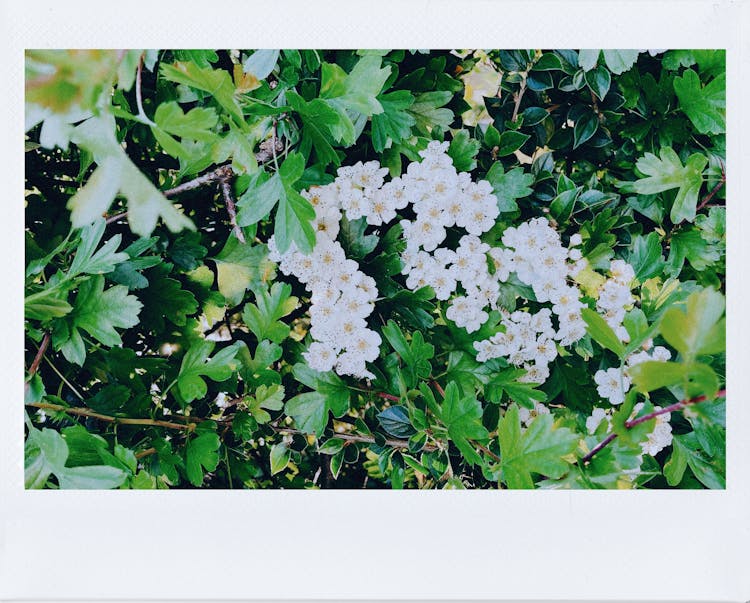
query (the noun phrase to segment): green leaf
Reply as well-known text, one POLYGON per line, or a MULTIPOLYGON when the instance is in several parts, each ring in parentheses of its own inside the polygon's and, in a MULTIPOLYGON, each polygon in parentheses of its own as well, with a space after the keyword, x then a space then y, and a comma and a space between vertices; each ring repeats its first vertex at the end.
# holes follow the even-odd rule
POLYGON ((227 380, 238 370, 239 364, 236 356, 241 345, 245 345, 238 341, 218 352, 212 357, 208 358, 216 345, 211 341, 200 340, 193 342, 183 358, 177 380, 178 389, 186 404, 196 399, 203 399, 207 393, 207 387, 204 376, 214 381, 219 382, 227 380))
POLYGON ((325 167, 329 164, 340 165, 340 159, 331 144, 334 140, 348 146, 354 143, 355 133, 351 120, 346 114, 342 114, 334 109, 325 101, 321 99, 317 99, 307 102, 300 96, 292 91, 287 91, 287 101, 294 110, 298 112, 303 124, 300 151, 307 157, 310 150, 314 148, 319 163, 325 167))
POLYGON ((276 443, 271 448, 269 457, 270 459, 271 474, 274 475, 284 470, 287 466, 291 458, 291 451, 284 443, 276 443))
POLYGON ((230 74, 226 71, 209 67, 201 67, 191 61, 178 61, 171 65, 162 63, 160 67, 162 76, 167 80, 186 85, 199 90, 209 93, 221 107, 225 109, 239 124, 243 124, 244 120, 241 109, 235 97, 235 88, 230 74))
POLYGON ((379 56, 369 55, 360 59, 348 75, 336 64, 323 63, 321 67, 321 81, 320 98, 327 100, 336 107, 349 111, 369 116, 383 112, 383 108, 377 98, 385 82, 390 74, 390 67, 381 67, 382 60, 379 56))
POLYGON ((128 295, 128 289, 120 284, 104 291, 104 276, 95 276, 81 283, 72 314, 72 329, 81 328, 104 345, 111 346, 120 345, 122 341, 116 328, 129 328, 138 324, 138 315, 143 306, 134 295, 128 295))
POLYGON ((247 289, 256 283, 260 282, 262 266, 267 256, 267 248, 263 245, 253 245, 241 242, 233 235, 228 238, 223 250, 216 256, 212 258, 216 265, 218 286, 219 290, 231 305, 235 305, 241 302, 247 289))
POLYGON ((61 489, 111 489, 119 487, 127 480, 128 474, 122 469, 107 465, 92 465, 88 466, 81 466, 66 468, 56 474, 58 478, 61 489))
POLYGON ((168 277, 172 265, 163 263, 149 270, 148 275, 149 286, 140 293, 140 298, 143 303, 143 310, 141 314, 141 320, 147 328, 151 328, 157 331, 163 331, 165 326, 164 318, 169 319, 175 325, 182 326, 186 324, 187 316, 195 314, 198 309, 198 303, 192 292, 182 289, 180 281, 168 277))
MULTIPOLYGON (((541 107, 528 107, 522 112, 523 124, 525 126, 533 126, 542 122, 549 114, 547 110, 541 107)), ((499 138, 498 141, 492 143, 492 146, 499 145, 499 138)), ((485 141, 487 141, 487 137, 485 134, 485 141)), ((494 127, 489 125, 488 132, 490 127, 494 127)))
POLYGON ((674 436, 673 441, 674 450, 680 449, 680 453, 684 455, 687 464, 690 468, 697 479, 708 488, 715 489, 726 489, 726 482, 723 467, 718 466, 718 462, 714 459, 707 459, 705 455, 699 450, 699 445, 697 439, 693 433, 680 436, 674 436))
POLYGON ((82 273, 93 274, 102 274, 112 272, 116 266, 129 258, 128 254, 123 252, 116 252, 122 237, 118 234, 108 240, 95 254, 94 251, 100 242, 105 230, 105 220, 100 218, 96 220, 91 224, 82 228, 80 242, 77 248, 75 256, 68 272, 69 278, 82 273))
POLYGON ((489 439, 489 433, 481 422, 483 411, 481 403, 473 396, 460 397, 458 386, 452 382, 445 387, 445 398, 442 406, 440 419, 447 427, 449 436, 463 454, 465 459, 471 464, 483 465, 482 459, 468 440, 474 440, 485 441, 489 439))
POLYGON ((416 95, 414 104, 407 111, 416 119, 416 127, 423 135, 430 136, 434 128, 441 133, 445 132, 451 125, 454 119, 453 111, 447 108, 441 108, 449 102, 453 96, 452 92, 444 91, 433 91, 431 92, 426 92, 416 95))
POLYGON ((666 263, 665 262, 662 255, 662 248, 659 234, 655 232, 650 232, 647 236, 639 235, 632 239, 632 246, 630 256, 628 260, 629 264, 634 268, 636 278, 642 283, 651 278, 662 274, 666 263))
POLYGON ((673 306, 667 309, 662 317, 660 330, 667 342, 681 353, 686 359, 691 359, 700 354, 716 354, 724 351, 725 343, 725 323, 721 318, 724 313, 725 302, 724 297, 721 293, 711 288, 705 288, 690 294, 684 307, 680 306, 673 306))
POLYGON ((601 51, 600 49, 581 49, 578 54, 578 64, 584 71, 588 71, 594 68, 597 64, 601 51))
POLYGON ((591 336, 598 343, 604 348, 614 352, 619 358, 623 358, 625 353, 625 349, 623 344, 603 317, 596 312, 588 308, 582 309, 582 316, 587 325, 587 331, 591 336))
POLYGON ((638 50, 621 50, 603 49, 602 51, 605 63, 612 73, 619 75, 630 69, 634 65, 638 58, 639 52, 638 50))
POLYGON ((646 361, 638 364, 628 369, 628 374, 631 378, 635 386, 640 392, 645 393, 664 387, 682 383, 686 379, 689 372, 689 366, 681 363, 672 362, 646 361))
POLYGON ((67 296, 67 292, 56 287, 51 287, 26 296, 24 302, 24 318, 45 321, 54 318, 60 318, 70 313, 73 308, 66 300, 67 296))
POLYGON ((669 147, 663 147, 660 152, 660 157, 648 152, 636 162, 636 168, 647 176, 633 183, 633 188, 637 193, 649 195, 677 188, 679 189, 675 198, 670 215, 672 222, 676 224, 684 220, 692 222, 695 217, 698 195, 703 182, 702 172, 709 161, 705 156, 697 153, 690 156, 684 166, 673 149, 669 147))
POLYGON ((703 134, 720 134, 726 132, 726 86, 724 74, 714 78, 708 85, 702 87, 698 74, 693 69, 687 69, 681 76, 674 79, 674 89, 679 101, 679 107, 688 117, 699 132, 703 134))
POLYGON ((367 222, 365 216, 356 220, 349 220, 344 214, 340 222, 340 229, 337 239, 341 244, 348 258, 356 260, 361 260, 375 249, 379 241, 379 237, 375 234, 364 235, 367 226, 367 222))
POLYGON ((380 412, 377 416, 378 421, 383 429, 389 434, 395 437, 404 439, 408 438, 416 432, 410 421, 408 409, 402 405, 391 406, 380 412))
POLYGON ((496 403, 501 402, 503 392, 505 392, 511 401, 529 409, 533 409, 536 402, 545 402, 548 396, 542 391, 535 389, 539 384, 523 382, 519 382, 518 378, 524 375, 526 371, 522 369, 515 369, 511 368, 500 372, 493 376, 485 386, 485 394, 490 401, 496 403))
POLYGON ((552 415, 546 414, 536 416, 530 423, 526 430, 522 432, 517 406, 512 404, 498 423, 498 435, 501 451, 503 478, 509 489, 530 489, 535 487, 531 474, 536 473, 557 480, 567 473, 575 459, 571 458, 578 444, 579 435, 564 427, 554 428, 552 415))
POLYGON ((71 220, 74 228, 82 227, 100 218, 119 192, 128 199, 128 221, 133 232, 143 237, 148 237, 154 229, 160 216, 171 231, 195 228, 191 220, 173 206, 166 198, 145 176, 127 156, 115 135, 116 127, 113 116, 105 114, 88 119, 76 127, 70 140, 92 154, 98 166, 87 182, 68 202, 67 206, 71 211, 71 220))
POLYGON ((302 363, 298 363, 293 368, 293 374, 296 380, 316 391, 301 394, 287 401, 285 405, 285 412, 294 418, 295 422, 299 428, 307 433, 314 433, 318 438, 322 434, 328 421, 328 411, 332 412, 335 417, 340 417, 349 409, 350 399, 350 391, 344 382, 333 372, 319 372, 302 363))
POLYGON ((494 193, 498 200, 498 205, 501 212, 512 212, 518 210, 517 199, 529 196, 534 191, 529 187, 534 181, 534 176, 529 173, 525 173, 522 167, 516 167, 505 173, 501 162, 495 162, 488 172, 485 178, 492 185, 494 193))
POLYGON ((210 108, 196 107, 185 113, 175 101, 158 104, 155 114, 154 120, 159 128, 179 137, 210 142, 214 142, 218 136, 211 130, 218 124, 218 116, 214 109, 210 108))
POLYGON ((600 100, 603 100, 609 90, 611 81, 610 72, 605 68, 600 66, 585 72, 585 79, 589 87, 600 100))
POLYGON ((411 137, 411 129, 416 123, 415 117, 407 111, 414 104, 415 98, 408 90, 399 90, 386 94, 381 95, 376 98, 382 107, 383 112, 372 116, 372 143, 375 151, 381 152, 391 144, 401 142, 411 137))
POLYGON ((574 138, 573 149, 575 149, 588 140, 595 134, 599 127, 599 120, 597 115, 593 112, 585 112, 576 122, 574 128, 574 138))
POLYGON ((294 419, 296 426, 302 431, 320 437, 325 429, 328 421, 328 407, 327 398, 323 393, 315 391, 300 394, 287 401, 285 405, 285 413, 294 419))
POLYGON ((185 466, 187 476, 192 485, 199 487, 202 485, 204 477, 203 468, 207 471, 213 471, 217 468, 219 460, 219 449, 221 444, 218 435, 214 433, 203 433, 189 440, 186 447, 185 466))
POLYGON ((515 131, 507 130, 500 135, 500 140, 498 146, 497 157, 503 157, 512 154, 522 146, 530 137, 530 135, 515 131))
POLYGON ((668 484, 673 487, 678 485, 681 482, 687 467, 687 455, 684 448, 678 445, 674 445, 673 448, 672 453, 664 465, 663 472, 668 484))
POLYGON ((263 80, 272 72, 278 61, 280 50, 276 49, 257 49, 243 62, 243 69, 244 73, 249 73, 253 75, 259 80, 263 80))
MULTIPOLYGON (((480 142, 475 139, 471 138, 467 130, 463 129, 454 134, 449 146, 447 153, 452 158, 454 167, 460 172, 467 172, 472 170, 477 167, 476 157, 479 151, 480 146, 480 142)), ((503 139, 501 135, 501 146, 503 139)))
POLYGON ((268 423, 271 419, 271 415, 265 410, 272 410, 277 411, 283 408, 283 402, 285 391, 281 385, 274 384, 270 386, 260 385, 256 390, 254 396, 245 399, 249 413, 260 424, 268 423))
POLYGON ((273 283, 270 291, 265 287, 255 287, 255 304, 251 303, 246 304, 243 313, 243 321, 256 336, 259 341, 266 339, 278 344, 289 335, 290 326, 278 320, 293 311, 298 306, 298 298, 291 296, 291 286, 285 283, 273 283))
POLYGON ((408 389, 415 387, 419 379, 429 378, 432 368, 429 360, 433 358, 435 350, 433 345, 425 342, 422 333, 418 331, 413 332, 410 344, 406 339, 400 328, 393 320, 389 320, 382 332, 393 348, 406 364, 404 370, 408 389))

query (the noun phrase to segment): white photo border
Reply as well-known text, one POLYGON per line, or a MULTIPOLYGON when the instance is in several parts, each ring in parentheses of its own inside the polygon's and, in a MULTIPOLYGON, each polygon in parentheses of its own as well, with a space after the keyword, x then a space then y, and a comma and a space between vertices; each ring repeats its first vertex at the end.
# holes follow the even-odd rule
POLYGON ((0 1, 0 30, 8 85, 2 93, 4 216, 0 223, 4 296, 4 335, 0 341, 6 397, 0 423, 0 599, 346 599, 379 598, 540 600, 695 600, 738 601, 750 599, 747 544, 750 540, 750 427, 748 326, 750 236, 741 232, 750 222, 750 200, 744 168, 750 164, 747 100, 750 53, 741 27, 748 22, 748 3, 732 1, 600 1, 382 0, 372 3, 337 0, 277 0, 271 3, 214 0, 207 3, 163 0, 110 3, 77 0, 12 2, 0 1), (24 491, 23 486, 22 281, 23 265, 23 50, 27 48, 586 48, 727 48, 727 114, 728 218, 727 489, 723 491, 432 491, 113 491, 24 491))

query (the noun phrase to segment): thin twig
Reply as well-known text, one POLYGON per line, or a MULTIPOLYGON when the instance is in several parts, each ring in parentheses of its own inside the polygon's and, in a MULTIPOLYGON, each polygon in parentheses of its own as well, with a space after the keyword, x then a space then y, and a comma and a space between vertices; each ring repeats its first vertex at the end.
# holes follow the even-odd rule
POLYGON ((512 115, 511 121, 515 123, 517 120, 520 105, 526 89, 526 73, 522 73, 522 79, 519 91, 513 94, 513 97, 515 101, 514 109, 512 115))
POLYGON ((232 168, 228 165, 223 165, 207 173, 181 184, 173 188, 163 191, 163 194, 167 197, 175 196, 188 191, 193 190, 202 186, 222 180, 231 178, 232 174, 232 168))
POLYGON ((445 392, 444 390, 437 381, 433 380, 432 384, 443 398, 445 397, 445 392))
POLYGON ((140 451, 136 453, 135 454, 136 459, 140 459, 158 452, 156 448, 151 447, 142 451, 140 451))
POLYGON ((141 84, 142 81, 143 53, 139 58, 136 75, 136 91, 136 100, 139 116, 148 119, 143 108, 141 84))
POLYGON ((243 244, 246 242, 243 231, 237 224, 237 215, 235 203, 232 194, 231 186, 229 181, 226 177, 220 180, 220 186, 225 203, 228 215, 236 237, 243 244))
MULTIPOLYGON (((344 440, 348 442, 363 443, 376 443, 375 437, 371 437, 352 434, 335 433, 332 437, 344 440)), ((304 435, 308 435, 306 432, 296 429, 270 424, 269 425, 275 432, 304 435)), ((407 440, 393 439, 386 439, 385 443, 393 447, 409 449, 409 443, 407 440)), ((425 451, 432 451, 437 450, 437 447, 427 444, 421 449, 425 451)))
POLYGON ((385 399, 393 401, 400 401, 400 397, 383 392, 379 392, 378 391, 377 396, 382 398, 385 399))
POLYGON ((49 345, 50 341, 50 332, 45 332, 39 348, 36 355, 31 364, 28 370, 29 376, 33 376, 37 371, 47 349, 49 345))
POLYGON ((489 448, 482 445, 477 442, 474 442, 476 446, 486 454, 498 462, 501 462, 501 457, 496 454, 489 449, 489 448))
POLYGON ((193 431, 195 428, 195 423, 181 424, 165 421, 149 419, 142 419, 117 417, 106 415, 92 411, 88 409, 76 407, 67 407, 60 405, 45 403, 27 403, 26 406, 49 410, 64 412, 69 414, 93 418, 104 421, 118 424, 131 425, 139 425, 156 426, 180 430, 193 431))
MULTIPOLYGON (((712 399, 726 397, 726 390, 723 389, 717 392, 715 396, 711 397, 703 395, 688 399, 685 399, 637 418, 624 422, 625 429, 630 429, 638 425, 653 419, 661 415, 678 411, 689 405, 695 404, 712 399)), ((584 464, 588 463, 595 455, 617 438, 617 433, 611 433, 602 441, 598 444, 587 454, 581 459, 584 464)))
POLYGON ((722 176, 718 183, 714 187, 702 200, 696 209, 696 212, 704 208, 708 203, 720 189, 726 184, 726 180, 725 171, 722 165, 722 176))

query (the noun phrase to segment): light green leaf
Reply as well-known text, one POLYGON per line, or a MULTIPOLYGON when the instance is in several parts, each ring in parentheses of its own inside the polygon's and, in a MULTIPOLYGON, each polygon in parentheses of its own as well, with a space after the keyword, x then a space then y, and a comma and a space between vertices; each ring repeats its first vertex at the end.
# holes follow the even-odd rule
POLYGON ((721 293, 711 288, 705 288, 690 294, 685 306, 674 306, 667 309, 662 317, 660 330, 665 339, 687 359, 691 359, 700 354, 715 354, 724 351, 725 341, 725 323, 721 318, 724 313, 725 302, 724 297, 721 293))
POLYGON ((399 90, 376 97, 383 108, 383 112, 372 116, 372 141, 373 147, 377 152, 381 152, 392 143, 398 143, 411 137, 411 128, 417 123, 415 117, 407 111, 415 102, 414 96, 407 90, 399 90))
POLYGON ((213 258, 217 269, 217 278, 219 290, 231 305, 235 305, 241 302, 247 289, 261 280, 262 268, 267 256, 267 250, 265 245, 252 245, 248 243, 242 244, 235 236, 231 235, 220 253, 213 258))
POLYGON ((237 342, 217 352, 213 357, 209 357, 215 346, 215 342, 202 340, 193 342, 183 358, 177 381, 178 389, 186 404, 196 399, 201 399, 206 396, 207 388, 204 376, 214 381, 219 382, 229 379, 239 368, 239 362, 236 357, 240 347, 245 345, 241 342, 237 342))
POLYGON ((701 86, 700 78, 694 70, 688 68, 681 76, 674 79, 673 86, 679 100, 680 109, 686 114, 701 134, 723 134, 726 130, 726 87, 725 78, 723 74, 715 78, 705 86, 701 86))
POLYGON ((255 287, 255 304, 251 303, 246 304, 243 313, 243 321, 259 340, 266 339, 278 344, 289 335, 290 327, 279 320, 293 311, 298 306, 298 298, 291 296, 291 286, 285 283, 273 283, 270 291, 265 287, 255 287))
POLYGON ((612 73, 619 75, 630 69, 636 62, 640 53, 638 50, 620 50, 604 49, 602 51, 606 65, 612 73))
POLYGON ((494 163, 486 175, 486 179, 492 185, 494 193, 498 200, 498 205, 501 212, 512 212, 517 210, 518 206, 516 200, 530 195, 534 190, 529 187, 534 181, 534 176, 529 173, 525 173, 522 167, 516 167, 504 173, 502 163, 498 161, 494 163))
POLYGON ((214 471, 218 465, 219 459, 219 449, 221 444, 218 435, 214 433, 202 433, 202 434, 188 441, 186 449, 185 464, 186 472, 189 480, 194 486, 199 487, 202 485, 204 477, 203 468, 207 471, 214 471))
POLYGON ((360 59, 348 75, 338 65, 323 63, 321 67, 321 81, 320 98, 328 100, 333 106, 349 111, 369 116, 383 112, 383 108, 377 98, 390 73, 390 66, 381 68, 382 58, 377 56, 369 55, 360 59))
POLYGON ((498 434, 501 451, 503 476, 509 489, 519 488, 528 489, 535 487, 530 473, 536 473, 554 479, 560 479, 570 468, 570 464, 575 460, 572 456, 578 444, 579 436, 567 428, 555 428, 552 415, 539 415, 533 419, 526 430, 522 433, 517 405, 511 405, 498 423, 498 434))
POLYGON ((213 142, 217 139, 217 135, 211 130, 218 124, 218 116, 215 110, 211 108, 196 107, 185 113, 175 101, 160 103, 155 112, 154 120, 158 127, 171 134, 184 138, 213 142))
POLYGON ((698 195, 703 182, 702 173, 708 162, 706 156, 697 153, 690 156, 684 167, 675 151, 670 147, 663 147, 660 152, 660 157, 648 152, 636 162, 636 168, 647 176, 632 184, 635 192, 646 195, 658 193, 675 188, 679 189, 675 198, 670 215, 672 222, 676 224, 684 220, 692 222, 695 218, 698 195))
MULTIPOLYGON (((476 156, 479 152, 480 144, 478 140, 471 138, 467 130, 463 129, 455 133, 451 141, 447 153, 452 158, 454 167, 460 172, 467 172, 472 170, 477 167, 476 156)), ((529 137, 525 136, 524 141, 529 137)))
POLYGON ((244 73, 249 73, 253 75, 259 80, 265 79, 273 70, 276 65, 281 51, 277 49, 260 49, 255 51, 243 62, 243 69, 244 73))
POLYGON ((126 471, 109 465, 92 465, 88 466, 67 467, 56 474, 61 489, 112 489, 121 486, 127 479, 128 475, 126 471))
POLYGON ((446 91, 434 91, 432 92, 426 92, 416 95, 414 104, 407 111, 413 116, 416 121, 415 127, 424 135, 430 136, 434 128, 441 133, 445 132, 451 125, 454 119, 453 111, 447 108, 442 108, 452 99, 453 93, 446 91))
POLYGON ((445 387, 445 398, 442 406, 440 419, 447 427, 449 436, 463 454, 465 459, 472 464, 483 464, 482 458, 476 451, 469 440, 485 441, 489 439, 489 433, 481 422, 483 410, 480 402, 473 396, 460 397, 458 386, 452 381, 445 387))
POLYGON ((245 123, 241 109, 235 97, 235 88, 230 74, 226 71, 209 67, 200 67, 192 61, 178 61, 171 65, 161 64, 161 73, 164 78, 171 81, 189 86, 208 93, 240 124, 245 123))
POLYGON ((276 443, 271 447, 270 454, 270 460, 271 474, 274 475, 284 470, 287 466, 291 457, 291 451, 284 443, 276 443))
POLYGON ((81 283, 72 314, 73 328, 81 328, 104 345, 111 346, 120 345, 122 341, 116 328, 129 328, 135 326, 138 322, 138 315, 143 306, 134 295, 129 295, 127 287, 119 285, 104 290, 104 276, 95 276, 81 283))
POLYGON ((597 312, 585 307, 582 311, 582 317, 587 325, 587 331, 591 336, 598 343, 604 348, 614 352, 619 358, 623 358, 625 353, 625 349, 623 344, 609 325, 597 312))

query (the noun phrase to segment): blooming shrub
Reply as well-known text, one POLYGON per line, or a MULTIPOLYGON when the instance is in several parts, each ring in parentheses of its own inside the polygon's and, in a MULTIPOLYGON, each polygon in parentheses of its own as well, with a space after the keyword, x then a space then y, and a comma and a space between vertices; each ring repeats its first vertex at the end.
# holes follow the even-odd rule
POLYGON ((724 53, 720 51, 242 51, 28 51, 26 58, 26 486, 68 488, 695 488, 725 488, 725 363, 724 53))

